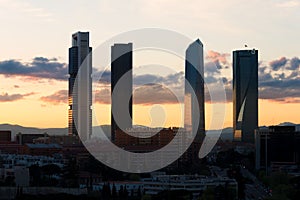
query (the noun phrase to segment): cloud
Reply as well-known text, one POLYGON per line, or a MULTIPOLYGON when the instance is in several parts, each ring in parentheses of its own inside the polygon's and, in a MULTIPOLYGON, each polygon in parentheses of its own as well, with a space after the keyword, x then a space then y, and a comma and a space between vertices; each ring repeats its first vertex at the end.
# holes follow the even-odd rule
MULTIPOLYGON (((183 102, 183 94, 178 96, 178 101, 176 95, 170 89, 163 85, 159 84, 144 84, 146 85, 137 86, 133 92, 133 103, 136 104, 148 105, 159 104, 172 104, 180 102, 183 102)), ((97 90, 95 94, 95 101, 96 103, 105 104, 110 104, 111 102, 111 93, 110 89, 104 88, 103 89, 97 90)))
POLYGON ((133 81, 134 85, 138 86, 143 85, 146 83, 153 83, 162 84, 168 86, 175 86, 182 85, 184 81, 184 72, 176 72, 178 73, 170 74, 164 77, 162 76, 151 74, 147 74, 135 76, 134 77, 133 81))
MULTIPOLYGON (((283 56, 268 63, 260 62, 258 71, 259 79, 259 98, 288 103, 295 102, 300 96, 300 79, 299 75, 300 60, 298 57, 288 58, 283 56)), ((178 103, 175 94, 179 97, 179 101, 183 103, 184 85, 184 72, 177 72, 166 76, 162 76, 158 74, 152 74, 134 75, 133 81, 134 93, 134 103, 147 105, 151 104, 178 103)), ((12 68, 4 68, 4 62, 0 62, 0 73, 11 75, 27 76, 32 77, 50 77, 57 80, 67 79, 67 65, 57 62, 57 59, 50 59, 42 57, 35 57, 30 64, 23 64, 14 60, 12 68)), ((231 65, 226 58, 230 55, 226 53, 221 53, 213 51, 209 51, 208 56, 211 62, 205 63, 205 83, 213 86, 222 79, 225 86, 226 100, 228 102, 232 101, 232 80, 231 76, 221 77, 223 70, 231 70, 223 66, 231 65)), ((96 79, 102 73, 101 79, 97 82, 104 84, 96 92, 95 97, 96 103, 111 104, 110 93, 110 87, 104 87, 110 85, 110 81, 111 71, 98 71, 94 68, 94 75, 96 79)), ((42 97, 41 100, 54 104, 66 103, 68 98, 67 90, 60 90, 51 95, 42 97)), ((206 91, 206 102, 210 101, 209 95, 206 91)), ((217 97, 217 101, 225 101, 222 99, 217 97)), ((210 87, 217 91, 219 88, 210 87)))
POLYGON ((99 90, 98 89, 95 93, 95 97, 94 95, 95 99, 94 98, 95 102, 95 103, 104 104, 110 104, 111 102, 111 90, 107 88, 103 88, 99 90))
POLYGON ((176 96, 171 90, 164 86, 159 84, 147 84, 137 88, 134 92, 133 96, 133 100, 134 104, 152 105, 153 104, 174 104, 178 103, 183 102, 183 95, 178 96, 178 100, 176 96))
POLYGON ((300 2, 295 0, 289 0, 291 1, 286 1, 279 3, 276 4, 277 7, 286 8, 294 8, 300 6, 300 2))
POLYGON ((291 78, 295 78, 299 75, 299 71, 294 71, 286 78, 293 79, 291 78))
POLYGON ((107 70, 103 71, 99 71, 97 68, 93 68, 93 72, 92 76, 94 77, 92 77, 94 82, 105 84, 110 84, 111 80, 111 71, 107 70))
POLYGON ((287 62, 288 61, 286 57, 281 57, 280 59, 276 60, 270 62, 269 64, 272 69, 272 70, 277 71, 281 68, 285 66, 287 62))
POLYGON ((0 102, 11 102, 23 99, 25 97, 36 94, 32 92, 33 93, 19 94, 13 94, 9 95, 8 93, 3 93, 5 94, 0 95, 0 102))
MULTIPOLYGON (((259 77, 259 99, 266 99, 280 102, 289 103, 294 103, 299 101, 300 97, 300 75, 299 71, 300 65, 300 60, 298 57, 290 58, 283 57, 273 60, 266 64, 262 62, 259 63, 258 75, 259 77)), ((205 78, 206 84, 211 84, 212 87, 218 79, 219 76, 222 75, 220 69, 213 66, 216 63, 210 62, 205 64, 205 78)), ((225 86, 226 98, 228 102, 232 101, 232 76, 223 78, 223 82, 225 86)), ((215 53, 213 52, 210 54, 212 58, 216 57, 220 55, 220 53, 215 53)), ((210 102, 210 97, 206 90, 206 102, 210 102)), ((222 69, 227 70, 226 68, 221 67, 222 69)), ((219 89, 215 87, 216 91, 219 89)))
POLYGON ((272 79, 274 80, 267 81, 263 81, 260 83, 260 87, 265 88, 263 87, 267 87, 278 88, 284 90, 289 89, 298 90, 300 91, 299 87, 300 83, 300 79, 293 79, 289 80, 283 79, 285 80, 272 79))
POLYGON ((34 78, 43 78, 61 80, 67 80, 68 76, 68 69, 66 64, 58 62, 55 58, 50 59, 42 57, 35 57, 31 62, 27 63, 23 63, 17 60, 11 60, 1 61, 0 64, 0 74, 7 76, 18 76, 34 78))
POLYGON ((217 75, 215 74, 220 74, 220 72, 221 74, 220 69, 223 68, 218 61, 216 62, 211 62, 205 63, 204 67, 204 71, 205 75, 212 76, 217 75))
POLYGON ((39 99, 41 100, 48 103, 55 105, 62 104, 66 104, 68 100, 68 90, 60 90, 51 95, 47 96, 43 96, 39 99))
MULTIPOLYGON (((289 103, 293 103, 299 101, 300 96, 299 57, 290 58, 282 57, 280 59, 276 59, 266 64, 262 62, 259 63, 259 68, 258 72, 259 80, 259 98, 275 101, 289 103), (275 68, 278 71, 274 71, 275 68), (283 69, 280 72, 279 69, 283 69)), ((136 88, 134 96, 134 102, 137 104, 143 104, 147 105, 152 104, 177 103, 177 99, 175 97, 175 93, 179 97, 179 101, 183 103, 184 85, 184 72, 178 72, 167 76, 151 74, 138 75, 134 76, 134 88, 136 88), (143 85, 146 83, 155 83, 153 84, 143 85), (174 94, 169 92, 174 92, 174 94)), ((216 83, 222 80, 225 87, 226 102, 232 102, 232 77, 230 76, 222 77, 221 70, 229 70, 222 67, 222 69, 217 68, 213 62, 209 62, 205 64, 205 83, 211 87, 214 91, 215 101, 220 102, 224 102, 223 97, 219 97, 218 90, 221 95, 221 88, 217 88, 216 83)), ((96 96, 98 97, 97 102, 100 103, 110 103, 110 89, 106 89, 98 91, 96 96)), ((206 88, 205 99, 206 97, 206 102, 210 102, 210 96, 206 88)), ((210 56, 213 58, 223 55, 219 53, 213 52, 210 56)), ((110 72, 107 72, 106 76, 110 77, 110 72)))
POLYGON ((227 57, 231 56, 230 55, 229 53, 220 53, 215 51, 209 50, 207 53, 206 59, 208 59, 208 60, 213 62, 217 62, 221 63, 225 65, 226 64, 228 64, 227 57))
POLYGON ((210 73, 215 73, 220 74, 220 69, 224 69, 228 68, 228 64, 229 66, 230 64, 227 59, 230 55, 229 53, 222 53, 210 50, 207 52, 206 59, 205 68, 205 72, 209 74, 210 73))
POLYGON ((289 84, 285 84, 284 89, 283 88, 274 86, 270 87, 261 87, 259 90, 259 98, 261 99, 265 99, 273 101, 288 103, 294 103, 300 100, 300 94, 299 89, 292 87, 288 87, 287 85, 289 84))
POLYGON ((289 70, 297 70, 299 73, 300 63, 300 59, 296 57, 292 58, 290 61, 290 65, 286 68, 289 70))
POLYGON ((298 57, 293 57, 295 58, 289 59, 282 56, 280 59, 269 62, 269 66, 264 66, 265 70, 259 71, 259 99, 266 99, 274 101, 282 102, 287 103, 293 103, 299 101, 300 95, 300 82, 299 69, 300 61, 298 57), (279 69, 283 69, 279 72, 271 74, 272 70, 278 71, 279 69))

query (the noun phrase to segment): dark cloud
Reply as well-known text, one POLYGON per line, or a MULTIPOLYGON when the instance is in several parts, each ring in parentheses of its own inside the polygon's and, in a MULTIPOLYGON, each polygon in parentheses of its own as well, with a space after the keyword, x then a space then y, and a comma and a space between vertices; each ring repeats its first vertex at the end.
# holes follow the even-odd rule
POLYGON ((134 85, 142 85, 146 83, 162 83, 163 81, 163 77, 151 74, 145 74, 143 75, 139 75, 134 77, 133 81, 134 85))
POLYGON ((3 93, 5 94, 0 95, 0 102, 11 102, 23 99, 24 97, 29 96, 34 94, 36 93, 31 92, 33 93, 19 94, 13 94, 9 95, 8 93, 3 93))
POLYGON ((299 71, 300 65, 300 59, 296 57, 292 58, 290 61, 290 65, 286 68, 289 70, 295 70, 299 71))
POLYGON ((93 70, 93 81, 98 83, 105 84, 110 84, 111 80, 111 71, 108 70, 100 71, 95 68, 93 70))
POLYGON ((223 77, 222 80, 225 85, 230 84, 228 79, 225 77, 223 77))
POLYGON ((288 60, 286 57, 281 57, 280 59, 276 60, 270 62, 269 64, 272 69, 272 70, 277 71, 281 68, 285 66, 288 60))
POLYGON ((204 78, 206 84, 207 84, 215 83, 219 80, 213 76, 206 76, 205 79, 204 78))
POLYGON ((150 83, 162 84, 168 86, 174 86, 178 85, 182 86, 182 85, 184 81, 184 72, 177 72, 179 73, 170 74, 164 77, 162 76, 150 74, 146 74, 142 75, 134 76, 133 83, 134 85, 138 86, 150 83))
POLYGON ((204 67, 204 71, 205 75, 209 76, 213 76, 217 74, 220 74, 220 69, 222 68, 219 64, 218 62, 217 64, 214 62, 207 62, 209 63, 205 63, 204 67))
POLYGON ((273 80, 273 78, 271 74, 269 73, 263 72, 259 72, 258 76, 259 80, 259 84, 260 82, 264 82, 268 81, 273 80))
POLYGON ((267 66, 261 66, 261 64, 259 64, 258 73, 261 74, 265 73, 265 71, 267 68, 267 66))
POLYGON ((50 103, 54 105, 63 104, 67 103, 68 99, 68 90, 60 90, 51 95, 47 96, 43 96, 39 99, 45 102, 50 103))
POLYGON ((300 93, 300 87, 299 89, 300 83, 300 79, 290 79, 292 80, 284 79, 282 80, 274 79, 269 81, 264 81, 260 82, 260 87, 264 88, 265 87, 278 88, 283 90, 290 89, 298 89, 300 93))
POLYGON ((269 87, 259 88, 259 98, 261 99, 265 99, 269 100, 282 102, 289 103, 293 102, 293 99, 296 100, 300 98, 299 94, 299 90, 290 88, 288 89, 284 89, 273 87, 271 88, 269 87))
POLYGON ((295 57, 290 59, 283 57, 278 60, 271 61, 269 66, 265 67, 267 70, 259 71, 259 98, 264 99, 281 102, 288 103, 292 103, 299 100, 300 96, 300 86, 299 65, 300 63, 299 58, 295 57), (272 70, 278 71, 279 69, 283 69, 278 73, 274 73, 272 74, 265 71, 273 72, 272 70))
POLYGON ((43 78, 61 80, 67 80, 68 76, 68 72, 67 65, 64 63, 57 62, 57 59, 54 58, 50 59, 42 57, 35 57, 31 62, 27 63, 23 63, 17 60, 8 60, 0 62, 0 74, 2 74, 8 76, 21 76, 35 78, 43 78))

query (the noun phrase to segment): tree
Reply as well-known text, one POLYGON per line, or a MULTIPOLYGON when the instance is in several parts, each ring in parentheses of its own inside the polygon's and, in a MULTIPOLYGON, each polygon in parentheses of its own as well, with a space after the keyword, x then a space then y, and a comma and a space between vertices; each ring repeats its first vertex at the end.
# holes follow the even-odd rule
POLYGON ((138 199, 141 199, 142 195, 141 186, 138 187, 137 195, 138 199))
POLYGON ((68 187, 77 187, 79 186, 78 179, 78 168, 77 163, 75 158, 71 157, 70 157, 66 166, 64 167, 63 172, 63 180, 66 181, 64 185, 68 187))
POLYGON ((116 187, 114 183, 113 182, 112 191, 112 198, 115 199, 116 199, 117 195, 116 187))
POLYGON ((34 186, 38 186, 40 185, 41 175, 41 171, 40 167, 36 164, 29 167, 29 172, 31 179, 31 185, 34 186))
POLYGON ((103 186, 102 191, 102 197, 105 199, 110 199, 111 195, 110 183, 109 185, 109 183, 105 183, 103 186))
POLYGON ((128 196, 128 191, 126 185, 124 186, 124 190, 123 194, 124 198, 127 198, 128 196))
POLYGON ((122 198, 124 197, 124 189, 122 185, 121 184, 119 191, 119 198, 123 199, 122 198))
POLYGON ((60 174, 61 172, 61 168, 55 164, 51 164, 47 165, 41 167, 43 173, 47 174, 48 175, 60 174))
POLYGON ((15 177, 13 176, 8 176, 6 177, 4 182, 6 186, 15 186, 16 185, 15 182, 15 177))

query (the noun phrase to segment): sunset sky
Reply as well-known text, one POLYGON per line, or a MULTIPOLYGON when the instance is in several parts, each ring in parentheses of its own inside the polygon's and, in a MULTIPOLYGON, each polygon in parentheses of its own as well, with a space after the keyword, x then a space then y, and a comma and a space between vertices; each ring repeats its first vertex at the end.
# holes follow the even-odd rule
MULTIPOLYGON (((224 127, 232 126, 231 82, 232 78, 232 50, 243 49, 246 43, 250 49, 255 48, 259 50, 259 125, 274 125, 283 122, 300 123, 299 111, 300 107, 300 24, 300 0, 267 0, 263 1, 229 0, 225 1, 217 0, 204 1, 156 0, 132 0, 126 1, 118 0, 91 0, 87 1, 71 0, 64 1, 52 0, 0 0, 0 23, 1 27, 0 38, 0 124, 4 123, 17 124, 25 126, 49 128, 54 127, 67 127, 68 49, 71 45, 71 34, 78 31, 90 31, 90 44, 94 49, 112 37, 125 32, 137 29, 152 27, 171 30, 187 36, 193 40, 200 38, 204 45, 205 55, 205 75, 210 85, 219 79, 224 80, 227 97, 226 102, 217 102, 226 105, 226 117, 224 123, 224 127), (211 65, 218 65, 216 69, 211 68, 211 65)), ((153 126, 160 125, 163 120, 161 112, 165 110, 166 121, 165 126, 177 126, 182 124, 182 105, 175 102, 173 98, 160 91, 158 87, 144 88, 142 82, 146 80, 155 81, 174 89, 183 88, 184 68, 184 60, 175 56, 160 52, 149 52, 145 51, 133 53, 135 87, 141 90, 136 90, 136 97, 134 111, 134 123, 153 126), (141 66, 151 67, 150 74, 138 72, 141 66), (173 69, 162 74, 159 70, 161 65, 166 66, 173 69), (158 95, 147 95, 142 89, 147 89, 158 95), (157 117, 151 122, 150 114, 157 117)), ((101 97, 94 106, 100 124, 110 124, 108 89, 107 85, 103 84, 97 94, 101 97)), ((207 129, 214 129, 211 107, 212 103, 206 102, 207 129)), ((109 77, 109 70, 105 75, 109 77)))

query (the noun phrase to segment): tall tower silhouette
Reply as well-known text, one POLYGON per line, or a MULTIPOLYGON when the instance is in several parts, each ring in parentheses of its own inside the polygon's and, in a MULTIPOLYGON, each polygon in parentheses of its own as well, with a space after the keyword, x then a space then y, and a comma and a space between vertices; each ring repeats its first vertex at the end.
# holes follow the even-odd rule
POLYGON ((92 57, 91 55, 92 49, 89 45, 89 32, 77 32, 72 35, 72 46, 69 50, 69 98, 68 125, 69 123, 68 130, 69 135, 78 135, 78 131, 82 141, 88 140, 92 131, 92 112, 91 114, 92 84, 91 76, 92 70, 92 57))
POLYGON ((120 89, 112 95, 111 108, 112 111, 111 116, 111 139, 114 143, 115 139, 115 131, 120 128, 124 129, 128 128, 132 128, 132 42, 127 44, 114 44, 111 48, 111 93, 113 94, 115 88, 117 84, 120 80, 123 80, 120 89), (115 119, 116 116, 113 115, 113 110, 116 115, 117 113, 120 119, 121 117, 121 124, 118 124, 115 119), (129 110, 130 117, 127 115, 129 110), (128 105, 128 96, 130 97, 128 105))
POLYGON ((185 72, 185 115, 184 119, 185 123, 185 128, 195 133, 197 133, 195 142, 201 142, 205 135, 205 116, 204 105, 205 101, 204 90, 204 70, 203 47, 203 43, 198 39, 190 44, 186 51, 185 72), (188 87, 187 81, 189 83, 191 87, 188 87), (200 109, 195 109, 198 107, 200 109))
POLYGON ((254 131, 258 126, 258 51, 254 49, 252 50, 238 50, 233 52, 233 120, 234 140, 253 143, 254 141, 254 131))

